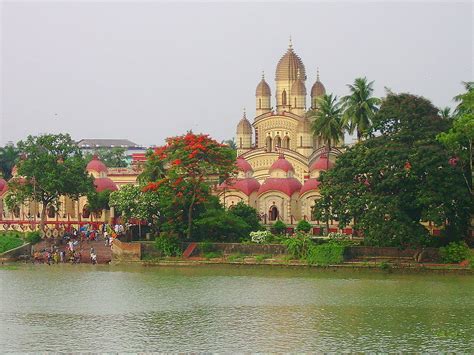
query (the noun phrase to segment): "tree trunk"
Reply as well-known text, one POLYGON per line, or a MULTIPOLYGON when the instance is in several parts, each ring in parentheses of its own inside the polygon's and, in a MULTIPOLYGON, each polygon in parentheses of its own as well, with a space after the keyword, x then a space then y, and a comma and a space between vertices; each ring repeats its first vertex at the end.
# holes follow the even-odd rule
POLYGON ((192 231, 191 233, 192 225, 192 213, 195 200, 195 194, 193 194, 188 210, 188 222, 187 239, 190 240, 191 238, 191 237, 192 231))
POLYGON ((45 226, 46 214, 47 210, 47 206, 48 204, 43 202, 42 205, 42 207, 40 219, 40 232, 43 231, 44 231, 45 226))

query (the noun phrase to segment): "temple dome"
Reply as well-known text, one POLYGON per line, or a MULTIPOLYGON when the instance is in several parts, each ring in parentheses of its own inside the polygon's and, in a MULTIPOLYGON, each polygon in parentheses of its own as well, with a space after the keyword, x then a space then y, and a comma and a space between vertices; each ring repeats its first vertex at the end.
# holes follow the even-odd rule
POLYGON ((111 179, 106 177, 101 177, 103 178, 95 178, 94 181, 94 185, 97 192, 101 192, 105 190, 115 191, 119 189, 117 186, 111 179))
POLYGON ((257 86, 255 95, 258 97, 259 96, 271 96, 271 91, 270 87, 266 81, 265 80, 263 76, 262 77, 262 78, 258 85, 257 86))
POLYGON ((291 43, 287 51, 278 62, 276 70, 276 81, 289 81, 296 80, 298 77, 298 71, 299 69, 301 79, 306 81, 306 73, 304 65, 300 57, 294 52, 291 43))
POLYGON ((94 155, 91 161, 88 163, 86 168, 87 172, 106 173, 108 172, 106 165, 101 161, 99 159, 97 155, 94 155))
POLYGON ((294 169, 291 163, 287 160, 285 158, 283 155, 280 155, 277 160, 273 163, 269 170, 269 172, 271 172, 278 169, 287 172, 291 171, 294 172, 294 169))
POLYGON ((316 178, 309 178, 304 184, 301 190, 300 191, 300 195, 302 195, 307 192, 310 191, 314 191, 318 189, 320 184, 320 180, 319 182, 316 178))
POLYGON ((302 187, 301 183, 297 179, 292 177, 290 178, 273 178, 271 177, 266 179, 259 189, 258 194, 260 195, 268 191, 278 191, 283 193, 290 197, 296 192, 298 192, 302 187))
POLYGON ((225 182, 219 185, 219 189, 223 190, 224 189, 236 190, 240 191, 246 195, 248 196, 253 192, 258 191, 260 187, 260 183, 254 178, 246 178, 242 179, 233 179, 227 182, 228 183, 225 182))
POLYGON ((326 154, 322 154, 321 156, 317 158, 315 162, 311 165, 309 171, 311 172, 317 170, 327 170, 327 168, 331 169, 334 165, 334 163, 329 160, 329 162, 326 154))
POLYGON ((313 85, 311 91, 311 97, 318 97, 323 96, 326 92, 324 85, 318 79, 313 85))
POLYGON ((251 171, 249 172, 253 172, 253 170, 250 164, 244 158, 239 156, 236 161, 236 165, 238 169, 239 170, 245 172, 245 173, 251 171))
POLYGON ((237 134, 252 134, 252 126, 248 120, 245 116, 239 121, 239 122, 237 126, 237 134))
POLYGON ((291 94, 294 95, 299 95, 304 96, 307 94, 305 85, 301 79, 297 79, 292 86, 291 90, 291 94))

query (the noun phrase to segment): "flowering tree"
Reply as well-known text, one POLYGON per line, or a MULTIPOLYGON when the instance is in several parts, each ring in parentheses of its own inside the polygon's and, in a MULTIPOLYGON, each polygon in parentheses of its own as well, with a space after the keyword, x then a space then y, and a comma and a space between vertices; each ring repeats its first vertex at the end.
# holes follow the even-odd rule
POLYGON ((191 239, 193 215, 197 208, 207 201, 211 193, 212 185, 228 179, 233 174, 235 169, 233 152, 231 148, 212 139, 208 135, 189 133, 181 136, 168 138, 165 145, 156 149, 149 159, 162 162, 165 169, 164 177, 149 183, 144 187, 143 192, 157 193, 161 198, 163 212, 169 229, 181 233, 185 232, 187 238, 191 239), (188 227, 183 231, 182 224, 188 227))

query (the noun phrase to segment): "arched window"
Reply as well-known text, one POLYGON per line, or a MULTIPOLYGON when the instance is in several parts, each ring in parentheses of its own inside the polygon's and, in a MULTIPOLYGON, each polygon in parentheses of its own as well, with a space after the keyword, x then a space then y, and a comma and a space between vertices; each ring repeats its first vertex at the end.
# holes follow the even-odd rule
POLYGON ((277 135, 274 139, 274 144, 276 150, 278 148, 276 147, 281 147, 281 138, 278 136, 277 135))
POLYGON ((260 110, 262 108, 261 103, 262 105, 260 97, 259 99, 259 108, 260 110))
POLYGON ((282 105, 285 106, 286 106, 287 102, 287 96, 285 88, 282 93, 282 105))
POLYGON ((90 216, 90 211, 87 205, 83 207, 82 213, 82 217, 85 218, 89 218, 90 216))
POLYGON ((20 207, 18 206, 14 206, 13 209, 13 211, 12 211, 15 218, 19 218, 20 216, 20 207))
POLYGON ((283 140, 283 147, 287 149, 291 148, 290 147, 290 140, 289 136, 285 136, 283 140))
POLYGON ((272 150, 272 139, 269 135, 266 139, 266 148, 267 152, 271 152, 272 150))
POLYGON ((47 214, 48 218, 54 218, 56 213, 56 211, 54 207, 55 206, 49 206, 48 211, 47 209, 47 214))
POLYGON ((243 141, 241 136, 240 138, 240 147, 241 149, 243 145, 243 141))
POLYGON ((294 101, 294 108, 298 107, 297 106, 297 100, 295 96, 294 101))
POLYGON ((269 220, 272 221, 276 221, 278 219, 279 213, 277 207, 273 205, 273 206, 270 207, 269 212, 269 220))
POLYGON ((300 147, 304 146, 303 145, 303 138, 304 137, 300 136, 300 147))

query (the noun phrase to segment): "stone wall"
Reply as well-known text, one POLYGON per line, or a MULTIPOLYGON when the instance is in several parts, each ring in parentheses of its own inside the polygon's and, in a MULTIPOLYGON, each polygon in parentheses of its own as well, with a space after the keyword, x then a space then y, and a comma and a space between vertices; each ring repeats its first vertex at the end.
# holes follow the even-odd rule
POLYGON ((137 261, 141 260, 142 253, 141 250, 141 243, 132 243, 122 242, 116 238, 112 245, 112 261, 137 261))
MULTIPOLYGON (((403 258, 413 258, 415 254, 421 251, 421 249, 407 249, 401 250, 395 247, 379 247, 357 246, 346 247, 344 255, 345 260, 349 260, 354 259, 370 257, 403 258)), ((439 250, 435 248, 425 248, 423 255, 423 261, 431 261, 436 262, 440 260, 439 250)))
MULTIPOLYGON (((235 254, 239 253, 247 255, 270 254, 272 255, 287 254, 287 250, 286 246, 279 244, 251 244, 229 243, 213 243, 213 249, 216 251, 221 251, 224 255, 235 254)), ((199 245, 198 248, 194 251, 193 256, 200 254, 199 245)), ((183 243, 184 250, 190 243, 183 243)))
POLYGON ((31 256, 31 250, 32 248, 30 242, 19 247, 10 250, 0 254, 0 260, 3 261, 14 261, 18 260, 20 256, 31 256))

